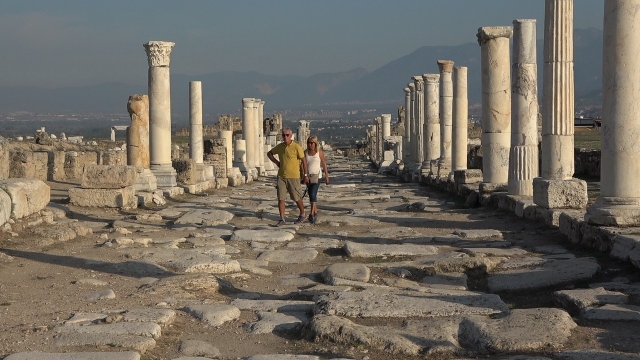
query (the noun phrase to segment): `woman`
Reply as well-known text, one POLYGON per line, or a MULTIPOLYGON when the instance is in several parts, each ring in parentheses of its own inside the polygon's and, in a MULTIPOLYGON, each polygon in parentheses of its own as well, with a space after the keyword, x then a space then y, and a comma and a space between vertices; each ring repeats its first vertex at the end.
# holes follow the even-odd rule
POLYGON ((312 224, 316 224, 318 220, 317 198, 317 194, 322 176, 324 170, 324 180, 325 184, 329 184, 329 175, 325 158, 324 152, 320 149, 317 136, 310 136, 307 140, 307 149, 305 150, 305 154, 309 176, 309 181, 307 184, 307 191, 309 196, 311 207, 309 219, 312 224))

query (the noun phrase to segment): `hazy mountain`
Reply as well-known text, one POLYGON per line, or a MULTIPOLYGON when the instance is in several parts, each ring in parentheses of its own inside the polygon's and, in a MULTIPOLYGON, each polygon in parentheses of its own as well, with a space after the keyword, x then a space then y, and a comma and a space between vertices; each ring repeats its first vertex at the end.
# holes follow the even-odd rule
MULTIPOLYGON (((391 111, 404 103, 404 89, 411 80, 411 76, 438 72, 437 59, 449 59, 455 61, 457 66, 467 66, 469 70, 469 99, 471 103, 481 101, 480 48, 476 42, 453 46, 424 46, 371 72, 358 68, 345 72, 317 74, 308 77, 294 76, 273 76, 252 72, 219 72, 196 76, 172 74, 172 112, 188 116, 188 93, 189 81, 197 80, 202 81, 203 90, 204 112, 211 114, 239 112, 243 96, 261 98, 267 102, 267 113, 281 109, 294 109, 303 107, 316 107, 340 104, 371 104, 381 111, 391 111)), ((147 84, 106 83, 94 86, 69 87, 50 90, 27 87, 0 87, 0 113, 22 110, 40 112, 57 112, 62 111, 116 113, 126 112, 126 103, 130 94, 147 92, 147 84)), ((596 99, 601 95, 602 51, 603 31, 592 29, 576 29, 574 35, 574 59, 576 96, 596 99)), ((542 92, 542 40, 538 40, 539 91, 542 92)))

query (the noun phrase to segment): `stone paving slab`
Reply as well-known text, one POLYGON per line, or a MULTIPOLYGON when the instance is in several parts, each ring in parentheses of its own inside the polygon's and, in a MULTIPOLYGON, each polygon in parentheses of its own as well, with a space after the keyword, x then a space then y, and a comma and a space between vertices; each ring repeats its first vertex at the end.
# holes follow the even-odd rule
POLYGON ((452 290, 436 289, 425 289, 433 291, 430 293, 377 288, 375 289, 366 289, 360 292, 348 292, 331 294, 319 299, 314 306, 314 313, 319 314, 358 317, 410 317, 415 316, 424 317, 462 315, 490 315, 510 311, 505 303, 496 295, 452 290))
POLYGON ((466 230, 457 230, 452 234, 460 236, 463 239, 480 239, 484 240, 491 239, 502 240, 503 236, 502 232, 498 230, 490 229, 468 229, 466 230))
POLYGON ((174 310, 168 309, 156 309, 149 308, 145 309, 134 309, 128 310, 123 313, 123 321, 128 322, 151 322, 156 323, 162 325, 166 325, 171 324, 175 320, 176 314, 174 310))
POLYGON ((419 282, 426 286, 430 287, 447 289, 462 290, 467 290, 467 275, 463 273, 459 273, 455 273, 439 274, 424 277, 419 282))
POLYGON ((581 317, 585 319, 594 320, 617 321, 640 321, 640 307, 632 305, 623 305, 611 304, 596 308, 594 307, 589 307, 584 310, 581 317))
POLYGON ((311 301, 277 300, 258 300, 236 299, 231 302, 231 306, 235 306, 242 310, 254 310, 286 313, 299 312, 311 312, 315 303, 316 302, 311 301))
POLYGON ((198 359, 206 359, 204 356, 208 358, 219 358, 221 354, 218 348, 214 346, 207 342, 198 340, 182 340, 180 346, 179 350, 181 354, 188 356, 181 359, 198 359))
POLYGON ((625 294, 618 292, 605 290, 602 286, 598 288, 588 289, 562 290, 554 292, 552 296, 555 303, 559 305, 566 310, 573 314, 577 314, 588 307, 594 307, 609 304, 627 304, 630 298, 625 294))
POLYGON ((296 264, 307 263, 315 259, 318 254, 317 250, 309 248, 305 248, 300 250, 270 250, 264 252, 259 255, 258 260, 265 260, 271 262, 285 263, 292 264, 296 264))
POLYGON ((214 304, 210 305, 188 305, 183 310, 187 313, 200 320, 204 321, 213 326, 220 326, 226 322, 234 320, 240 317, 240 309, 232 305, 220 304, 214 304))
POLYGON ((243 360, 321 360, 320 357, 311 355, 302 355, 280 354, 266 354, 264 355, 255 355, 243 358, 243 360))
POLYGON ((117 323, 93 325, 75 324, 67 324, 55 327, 53 331, 60 334, 79 333, 94 334, 117 335, 134 335, 150 337, 157 339, 161 336, 161 328, 158 324, 146 322, 129 323, 125 322, 123 323, 117 323))
POLYGON ((474 256, 480 255, 493 256, 513 257, 518 256, 524 256, 530 253, 524 249, 516 248, 505 249, 501 248, 490 248, 482 247, 484 248, 470 247, 465 247, 460 250, 474 256))
POLYGON ((488 285, 490 292, 509 291, 519 291, 543 288, 577 281, 590 279, 596 274, 600 267, 595 259, 587 257, 568 260, 561 260, 548 262, 539 267, 532 269, 525 269, 511 270, 493 274, 488 277, 488 285))
POLYGON ((344 246, 344 242, 338 239, 332 238, 309 237, 308 241, 302 242, 289 242, 287 245, 288 248, 295 248, 293 249, 302 248, 314 248, 331 249, 340 248, 344 246))
POLYGON ((253 334, 263 334, 275 332, 293 330, 305 323, 310 319, 306 312, 288 313, 258 312, 259 321, 247 324, 244 327, 247 331, 253 334))
POLYGON ((231 236, 230 241, 254 241, 270 243, 273 242, 286 242, 290 241, 294 238, 294 234, 288 231, 282 230, 256 230, 243 229, 239 230, 235 230, 231 236))
POLYGON ((370 257, 393 256, 404 256, 427 255, 433 255, 438 253, 438 247, 429 245, 405 244, 365 244, 347 241, 345 243, 344 249, 348 256, 353 257, 361 257, 366 258, 370 257))
POLYGON ((322 273, 322 277, 326 284, 333 285, 337 285, 335 282, 335 278, 339 278, 349 280, 363 282, 369 282, 371 272, 369 268, 362 264, 352 263, 335 263, 328 266, 322 273))
POLYGON ((636 360, 640 359, 640 354, 628 354, 591 350, 576 350, 574 351, 566 351, 560 352, 553 354, 558 358, 564 360, 636 360))
POLYGON ((134 350, 138 352, 143 353, 155 347, 156 346, 156 342, 153 338, 144 336, 130 335, 81 333, 77 333, 62 333, 54 338, 54 345, 61 347, 90 346, 99 347, 104 346, 128 349, 134 350))
POLYGON ((560 309, 548 308, 533 308, 531 309, 516 309, 511 311, 509 315, 496 319, 488 319, 484 317, 468 317, 460 323, 459 340, 461 346, 480 353, 498 353, 531 352, 553 349, 561 349, 571 334, 571 330, 577 326, 568 313, 560 309))
POLYGON ((136 352, 125 351, 123 352, 85 352, 63 353, 26 352, 13 354, 3 358, 6 360, 140 360, 140 355, 136 352))

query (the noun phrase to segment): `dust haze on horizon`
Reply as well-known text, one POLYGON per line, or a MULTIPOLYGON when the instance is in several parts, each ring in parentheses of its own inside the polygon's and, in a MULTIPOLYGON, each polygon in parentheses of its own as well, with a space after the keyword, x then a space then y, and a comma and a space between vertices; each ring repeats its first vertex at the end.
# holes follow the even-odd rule
MULTIPOLYGON (((64 0, 9 0, 0 3, 0 86, 29 86, 49 88, 89 85, 111 82, 134 84, 146 83, 148 66, 143 44, 152 40, 176 42, 171 57, 171 71, 176 74, 197 75, 223 71, 254 71, 269 75, 295 75, 308 76, 319 73, 343 72, 359 67, 372 71, 423 46, 457 45, 476 41, 475 35, 479 27, 511 25, 514 19, 537 19, 539 39, 543 37, 544 0, 324 0, 320 1, 292 0, 251 1, 195 0, 173 1, 168 0, 104 1, 64 0)), ((576 28, 603 28, 603 0, 574 0, 574 24, 576 28)))

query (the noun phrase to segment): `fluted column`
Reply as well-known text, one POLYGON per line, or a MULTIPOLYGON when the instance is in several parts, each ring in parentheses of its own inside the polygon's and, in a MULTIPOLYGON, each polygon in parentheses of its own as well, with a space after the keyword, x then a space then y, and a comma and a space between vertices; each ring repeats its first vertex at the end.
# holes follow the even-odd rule
POLYGON ((408 164, 412 162, 411 157, 411 131, 412 131, 410 115, 411 97, 411 91, 408 87, 403 89, 405 93, 405 132, 403 140, 403 163, 408 164))
POLYGON ((418 135, 418 131, 417 126, 415 115, 415 83, 409 83, 408 87, 410 90, 410 113, 411 133, 411 137, 410 141, 411 149, 410 148, 412 162, 409 167, 414 170, 418 163, 420 167, 422 162, 418 162, 417 156, 418 152, 418 147, 419 145, 417 139, 418 135))
POLYGON ((440 141, 440 157, 438 161, 438 176, 448 176, 451 167, 452 147, 452 124, 453 120, 452 116, 453 108, 453 84, 452 75, 454 62, 450 60, 439 60, 438 63, 440 74, 440 98, 439 103, 440 131, 441 132, 440 141))
POLYGON ((254 173, 256 168, 255 155, 256 150, 255 148, 257 141, 256 136, 254 116, 255 112, 254 105, 255 98, 243 98, 242 101, 243 106, 242 119, 242 132, 243 140, 245 140, 244 148, 245 152, 245 160, 248 170, 254 173))
POLYGON ((273 164, 267 158, 265 162, 266 155, 265 148, 264 121, 264 109, 265 101, 261 100, 259 102, 257 123, 258 133, 258 152, 259 166, 266 169, 266 163, 273 164))
POLYGON ((427 171, 435 173, 433 170, 437 170, 437 162, 440 157, 440 138, 441 132, 439 114, 440 101, 439 92, 440 74, 424 74, 423 78, 425 82, 425 108, 426 120, 424 124, 424 135, 425 160, 422 165, 427 171))
POLYGON ((502 26, 504 27, 481 27, 477 35, 481 50, 482 105, 482 122, 483 180, 484 185, 481 190, 491 191, 506 188, 508 181, 508 170, 511 135, 511 107, 509 39, 512 35, 512 27, 502 26))
POLYGON ((467 67, 454 67, 454 81, 453 116, 452 133, 453 142, 452 151, 452 171, 467 169, 467 155, 468 133, 468 96, 467 73, 467 67))
POLYGON ((640 113, 640 73, 636 70, 640 69, 640 0, 605 0, 604 11, 603 86, 603 113, 605 118, 602 124, 602 146, 600 195, 592 206, 587 209, 586 220, 592 224, 622 226, 640 226, 640 143, 640 121, 637 117, 640 113))
POLYGON ((572 178, 574 170, 574 95, 573 42, 573 0, 545 0, 545 16, 543 58, 544 59, 543 74, 542 125, 542 157, 541 178, 534 178, 534 201, 537 205, 548 208, 584 208, 588 202, 586 182, 572 178))
MULTIPOLYGON (((418 169, 425 170, 425 152, 426 150, 424 136, 424 81, 422 76, 415 76, 411 78, 414 80, 415 92, 414 110, 415 114, 416 134, 416 140, 417 144, 416 149, 416 156, 415 158, 418 169)), ((428 166, 426 168, 428 172, 428 166)))
POLYGON ((513 195, 533 196, 533 179, 538 176, 538 147, 537 124, 538 115, 537 84, 536 37, 536 20, 524 19, 514 21, 512 80, 512 130, 509 170, 508 193, 513 195))
POLYGON ((190 131, 190 158, 197 164, 202 164, 204 155, 203 127, 202 118, 202 86, 200 81, 190 81, 189 86, 190 131))
POLYGON ((149 115, 150 153, 150 169, 156 175, 158 187, 176 187, 176 171, 172 168, 171 149, 171 108, 170 85, 170 55, 175 42, 151 41, 143 45, 147 54, 149 67, 148 74, 149 115))

